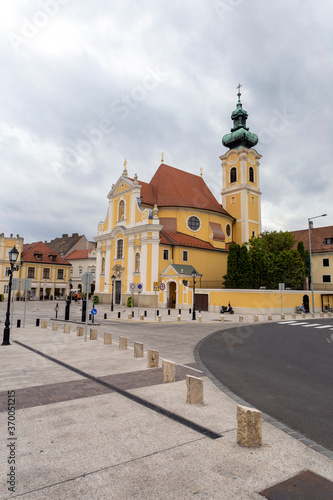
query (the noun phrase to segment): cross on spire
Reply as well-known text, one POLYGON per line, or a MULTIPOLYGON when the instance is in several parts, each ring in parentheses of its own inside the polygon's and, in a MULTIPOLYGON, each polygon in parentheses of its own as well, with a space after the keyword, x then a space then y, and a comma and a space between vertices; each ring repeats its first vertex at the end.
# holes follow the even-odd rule
POLYGON ((240 84, 237 85, 239 86, 235 87, 238 89, 238 95, 237 93, 238 98, 238 102, 240 102, 240 98, 241 94, 240 89, 242 85, 240 84))

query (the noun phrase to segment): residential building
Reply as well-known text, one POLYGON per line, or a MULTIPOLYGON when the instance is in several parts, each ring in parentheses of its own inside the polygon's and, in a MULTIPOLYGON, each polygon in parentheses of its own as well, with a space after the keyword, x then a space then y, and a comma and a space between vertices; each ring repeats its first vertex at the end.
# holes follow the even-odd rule
POLYGON ((71 277, 72 291, 77 293, 83 291, 82 280, 82 276, 87 272, 92 273, 95 277, 96 265, 96 249, 90 249, 86 250, 76 250, 67 256, 66 260, 71 263, 71 277))
POLYGON ((29 295, 31 299, 64 299, 69 292, 71 268, 71 264, 44 243, 42 241, 28 244, 24 244, 22 255, 23 260, 21 272, 21 278, 30 278, 32 281, 32 289, 29 295))
MULTIPOLYGON (((17 264, 20 265, 22 250, 24 239, 18 235, 14 236, 11 234, 8 238, 2 232, 0 235, 0 294, 4 294, 4 299, 6 299, 8 294, 9 280, 9 276, 8 272, 10 269, 9 255, 9 251, 15 246, 19 253, 17 261, 17 264)), ((21 268, 13 273, 13 278, 20 278, 21 268)))
POLYGON ((49 242, 44 241, 48 246, 58 254, 64 258, 67 258, 68 255, 76 250, 80 250, 95 249, 97 243, 88 241, 85 235, 79 235, 79 233, 73 233, 71 236, 67 234, 63 234, 62 237, 58 237, 54 239, 49 242))

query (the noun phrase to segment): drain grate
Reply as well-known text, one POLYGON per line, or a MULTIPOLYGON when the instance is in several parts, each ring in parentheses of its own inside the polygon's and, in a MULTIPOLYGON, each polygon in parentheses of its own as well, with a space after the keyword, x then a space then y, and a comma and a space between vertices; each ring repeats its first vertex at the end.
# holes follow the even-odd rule
POLYGON ((324 500, 333 499, 333 482, 310 471, 305 471, 290 479, 265 490, 259 493, 269 500, 324 500))

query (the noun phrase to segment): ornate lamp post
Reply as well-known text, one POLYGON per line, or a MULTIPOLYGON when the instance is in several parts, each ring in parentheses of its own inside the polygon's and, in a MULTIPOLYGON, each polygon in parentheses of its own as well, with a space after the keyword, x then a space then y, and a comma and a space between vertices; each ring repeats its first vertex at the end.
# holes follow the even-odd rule
POLYGON ((311 287, 312 299, 312 311, 314 314, 314 296, 313 281, 312 262, 311 243, 311 229, 313 228, 313 224, 312 220, 316 218, 327 216, 327 214, 324 214, 310 218, 308 218, 309 241, 310 264, 311 287))
POLYGON ((12 278, 13 272, 19 269, 18 265, 15 266, 19 253, 15 246, 9 252, 9 258, 11 269, 8 271, 9 277, 8 300, 6 316, 4 332, 2 345, 10 345, 9 338, 10 340, 10 305, 12 286, 12 278))
POLYGON ((112 284, 112 290, 111 307, 111 312, 113 312, 114 308, 114 286, 115 280, 116 278, 114 274, 113 274, 111 278, 112 284))
POLYGON ((195 286, 196 282, 195 279, 197 275, 196 271, 194 269, 191 274, 191 275, 193 279, 193 305, 192 316, 192 320, 196 320, 195 302, 195 286))

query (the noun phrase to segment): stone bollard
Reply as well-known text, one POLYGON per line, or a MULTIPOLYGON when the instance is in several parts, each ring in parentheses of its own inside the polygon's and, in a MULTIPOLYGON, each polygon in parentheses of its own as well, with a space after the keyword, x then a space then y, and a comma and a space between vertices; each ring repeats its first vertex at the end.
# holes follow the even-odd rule
POLYGON ((260 411, 247 407, 238 404, 237 409, 237 443, 242 446, 247 447, 259 447, 262 443, 262 415, 260 411))
POLYGON ((143 343, 137 342, 135 340, 134 345, 134 357, 136 358, 140 358, 144 357, 144 347, 143 343))
POLYGON ((272 315, 270 314, 268 314, 268 321, 272 320, 272 315))
POLYGON ((189 404, 203 404, 203 379, 196 377, 188 375, 186 375, 187 397, 186 402, 189 404))
POLYGON ((283 313, 281 313, 281 320, 285 320, 285 314, 283 313))
POLYGON ((254 321, 257 322, 259 321, 259 315, 255 315, 254 317, 254 321))
POLYGON ((144 321, 144 314, 141 314, 140 316, 140 320, 143 321, 144 321))
POLYGON ((224 321, 224 317, 222 314, 220 317, 221 322, 223 323, 224 321))
POLYGON ((162 322, 162 316, 160 315, 157 316, 159 322, 162 322))
POLYGON ((83 336, 84 334, 84 327, 80 326, 78 326, 77 329, 77 336, 83 336))
POLYGON ((64 333, 70 333, 70 324, 65 324, 64 327, 64 333))
POLYGON ((175 382, 176 368, 176 367, 175 363, 169 361, 163 360, 162 361, 162 362, 163 383, 168 383, 175 382))
POLYGON ((48 324, 46 320, 42 320, 41 323, 41 328, 47 328, 48 326, 48 324))
POLYGON ((112 333, 109 333, 105 332, 104 335, 104 344, 112 344, 112 333))
POLYGON ((120 335, 119 340, 119 349, 122 350, 127 350, 128 346, 128 341, 127 337, 121 337, 120 335))
POLYGON ((128 317, 129 320, 132 319, 132 313, 130 313, 129 312, 128 317))
POLYGON ((239 322, 243 322, 243 316, 241 315, 239 315, 239 322))
POLYGON ((327 313, 328 318, 329 317, 332 317, 332 315, 330 311, 327 313))
MULTIPOLYGON (((315 313, 311 312, 311 318, 315 318, 315 313)), ((307 317, 305 315, 304 313, 304 317, 307 317)))
POLYGON ((320 318, 323 318, 324 317, 324 313, 322 312, 320 312, 320 318))
POLYGON ((202 324, 202 315, 200 314, 198 318, 200 324, 201 322, 202 324))
POLYGON ((93 329, 90 329, 90 340, 97 340, 97 332, 98 334, 97 330, 93 329))
POLYGON ((52 331, 58 331, 58 323, 54 323, 53 321, 52 326, 52 331))
POLYGON ((297 316, 294 312, 292 315, 292 319, 296 319, 297 317, 297 316))
POLYGON ((150 368, 155 368, 159 366, 159 351, 156 350, 148 349, 148 358, 147 367, 150 368))
POLYGON ((301 316, 302 319, 305 319, 306 318, 306 314, 304 313, 302 313, 301 316))
POLYGON ((177 321, 180 322, 181 322, 181 315, 178 315, 177 317, 177 321))

